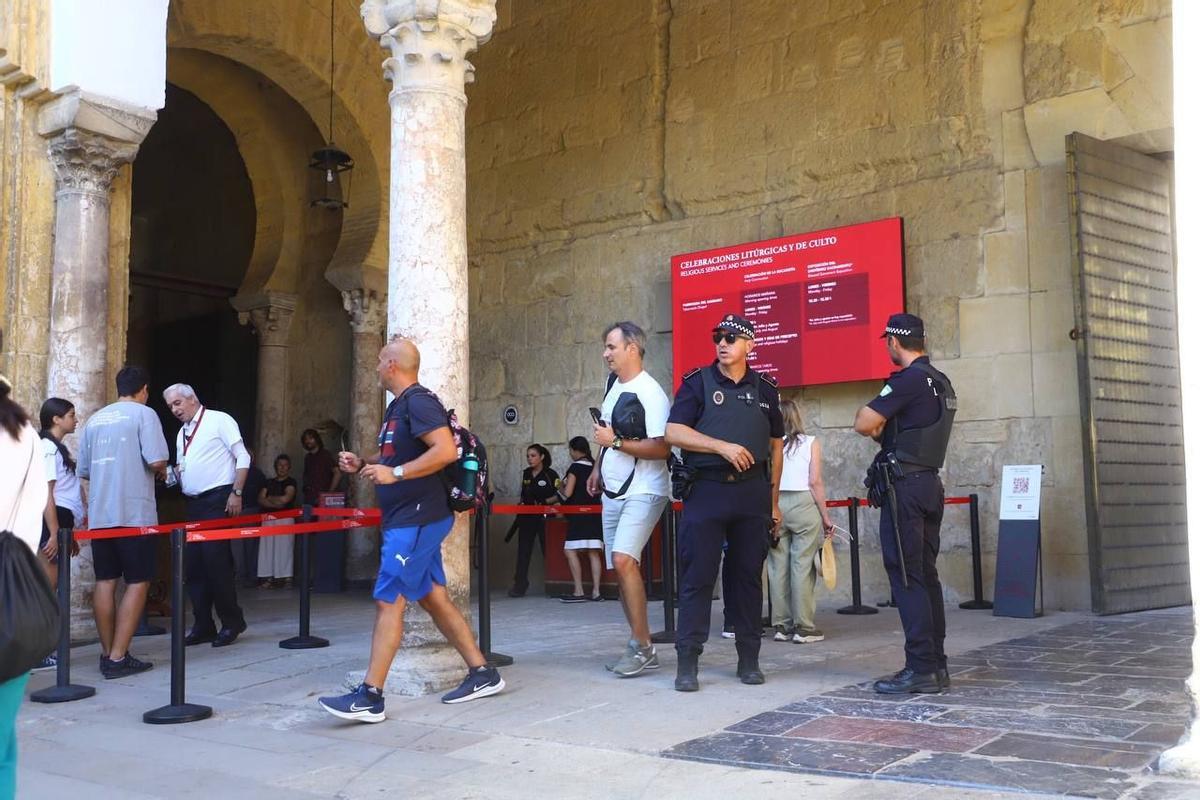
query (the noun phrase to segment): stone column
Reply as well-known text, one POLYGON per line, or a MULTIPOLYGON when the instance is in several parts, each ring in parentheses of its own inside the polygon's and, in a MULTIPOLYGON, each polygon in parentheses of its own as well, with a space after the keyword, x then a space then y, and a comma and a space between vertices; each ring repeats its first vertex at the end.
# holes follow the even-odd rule
MULTIPOLYGON (((360 454, 374 452, 382 417, 382 390, 379 384, 376 366, 386 324, 386 301, 375 290, 360 288, 342 291, 344 307, 349 314, 352 333, 351 416, 349 428, 349 447, 360 454)), ((379 537, 377 528, 364 528, 348 531, 347 578, 351 580, 370 580, 375 577, 379 562, 379 537)), ((369 481, 353 480, 350 488, 352 504, 360 509, 376 506, 375 489, 369 481)))
MULTIPOLYGON (((494 0, 364 0, 362 12, 366 28, 391 55, 384 62, 385 77, 391 81, 391 141, 388 300, 388 334, 411 336, 422 352, 421 380, 466 422, 469 394, 465 134, 466 84, 473 80, 473 67, 465 58, 490 36, 496 17, 494 0)), ((409 613, 405 643, 389 677, 390 691, 408 694, 436 691, 462 679, 463 663, 422 613, 409 613)), ((460 518, 443 550, 449 593, 466 613, 471 592, 467 518, 460 518)))
POLYGON ((63 397, 74 403, 82 422, 107 402, 107 369, 110 203, 112 183, 120 166, 133 160, 139 145, 156 118, 152 110, 130 108, 76 92, 48 103, 39 116, 39 132, 49 140, 49 157, 56 175, 54 243, 52 269, 51 315, 48 352, 47 395, 63 397))
POLYGON ((252 324, 259 340, 257 380, 255 456, 257 463, 268 476, 272 474, 271 465, 275 455, 286 450, 286 445, 291 438, 288 426, 289 392, 288 351, 290 326, 296 303, 296 295, 270 291, 250 297, 236 297, 230 302, 238 312, 240 324, 252 324))

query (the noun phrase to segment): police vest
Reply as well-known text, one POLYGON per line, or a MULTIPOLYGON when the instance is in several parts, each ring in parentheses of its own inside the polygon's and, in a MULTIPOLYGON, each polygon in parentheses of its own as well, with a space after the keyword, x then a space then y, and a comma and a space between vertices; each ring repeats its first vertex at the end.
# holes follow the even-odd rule
POLYGON ((900 430, 897 418, 892 416, 885 427, 883 439, 885 452, 894 453, 898 461, 939 470, 944 463, 957 406, 956 394, 950 381, 945 375, 925 362, 913 362, 909 368, 923 373, 938 402, 939 418, 928 426, 900 430))
MULTIPOLYGON (((734 388, 722 387, 717 380, 717 366, 710 365, 701 369, 703 388, 704 409, 694 429, 707 436, 743 446, 753 455, 756 467, 767 463, 770 453, 770 425, 767 415, 760 405, 761 375, 750 368, 747 373, 749 380, 734 388)), ((689 466, 704 470, 715 469, 720 470, 731 469, 729 462, 718 454, 684 451, 684 462, 689 466)))

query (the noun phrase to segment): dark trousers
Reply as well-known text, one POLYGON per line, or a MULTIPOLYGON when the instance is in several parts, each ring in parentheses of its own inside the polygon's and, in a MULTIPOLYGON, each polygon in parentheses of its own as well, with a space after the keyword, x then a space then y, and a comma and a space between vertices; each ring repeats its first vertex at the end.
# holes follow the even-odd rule
POLYGON ((679 532, 679 602, 676 649, 681 652, 701 652, 709 634, 714 586, 720 566, 723 545, 727 542, 725 567, 727 578, 723 583, 726 618, 732 625, 740 651, 748 649, 756 654, 761 642, 762 570, 767 553, 770 510, 770 486, 765 480, 753 479, 739 483, 697 482, 683 506, 679 532))
MULTIPOLYGON (((229 540, 188 543, 185 548, 185 574, 188 593, 193 607, 194 619, 193 631, 200 634, 216 631, 212 616, 214 608, 221 622, 221 628, 239 630, 246 622, 237 601, 231 545, 229 540)), ((185 513, 187 522, 222 518, 226 516, 225 506, 232 489, 231 484, 213 489, 199 495, 186 498, 185 513)))
POLYGON ((545 553, 545 517, 529 515, 520 517, 518 521, 518 553, 513 585, 519 591, 526 591, 529 585, 528 574, 535 542, 538 544, 544 561, 545 553))
POLYGON ((909 587, 905 590, 902 580, 897 542, 890 510, 887 504, 881 509, 880 530, 882 556, 905 634, 906 667, 920 673, 929 673, 946 666, 944 651, 945 629, 944 599, 936 565, 940 544, 940 527, 943 515, 944 489, 936 472, 926 471, 909 474, 895 482, 900 538, 909 587))

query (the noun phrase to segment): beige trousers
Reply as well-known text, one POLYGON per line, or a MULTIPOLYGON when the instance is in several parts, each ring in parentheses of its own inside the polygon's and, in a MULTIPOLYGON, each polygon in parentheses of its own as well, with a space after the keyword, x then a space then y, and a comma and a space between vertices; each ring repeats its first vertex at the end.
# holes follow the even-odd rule
POLYGON ((815 592, 818 576, 814 567, 814 558, 822 542, 822 528, 821 517, 810 491, 783 491, 780 495, 780 504, 784 522, 784 526, 779 543, 768 551, 768 578, 771 603, 771 625, 786 631, 814 628, 815 592))

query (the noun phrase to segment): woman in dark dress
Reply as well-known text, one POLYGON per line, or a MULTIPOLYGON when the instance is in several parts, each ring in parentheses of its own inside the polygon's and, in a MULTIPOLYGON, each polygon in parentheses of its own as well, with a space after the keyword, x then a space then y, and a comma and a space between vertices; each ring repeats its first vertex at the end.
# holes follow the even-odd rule
MULTIPOLYGON (((603 548, 601 521, 598 514, 573 514, 567 516, 568 528, 564 545, 564 552, 574 583, 574 593, 561 596, 561 601, 565 603, 585 602, 589 597, 583 593, 581 553, 586 553, 590 563, 592 579, 591 601, 599 601, 603 599, 600 593, 601 573, 601 555, 603 548)), ((587 439, 581 436, 570 439, 569 450, 572 462, 566 472, 561 494, 564 505, 591 505, 599 502, 587 491, 587 481, 594 467, 594 462, 587 439)))
MULTIPOLYGON (((525 505, 550 505, 559 503, 558 492, 560 482, 558 474, 551 468, 551 455, 545 447, 535 443, 527 449, 527 468, 523 471, 520 504, 525 505)), ((536 540, 544 559, 545 549, 545 516, 541 514, 526 514, 517 516, 518 542, 518 555, 513 585, 508 594, 512 597, 523 597, 528 589, 528 571, 536 540)))

